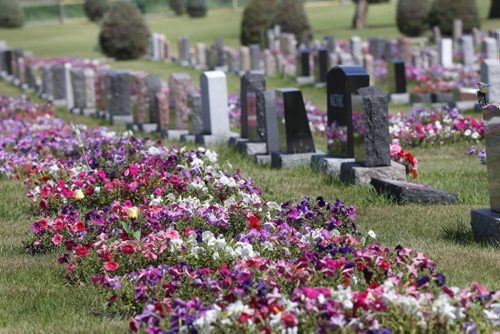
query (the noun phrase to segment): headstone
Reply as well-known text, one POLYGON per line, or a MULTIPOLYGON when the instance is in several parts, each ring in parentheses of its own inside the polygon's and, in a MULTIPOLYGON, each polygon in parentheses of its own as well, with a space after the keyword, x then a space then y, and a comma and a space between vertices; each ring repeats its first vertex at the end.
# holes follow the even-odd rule
POLYGON ((53 74, 53 82, 54 92, 53 96, 55 100, 64 100, 66 97, 65 71, 63 64, 55 64, 52 66, 53 74))
POLYGON ((439 27, 440 26, 434 26, 432 30, 432 38, 433 42, 437 45, 441 42, 442 36, 441 31, 439 27))
POLYGON ((397 94, 406 93, 407 91, 407 87, 406 70, 405 63, 403 60, 399 59, 395 59, 392 61, 394 69, 394 73, 395 93, 397 94))
POLYGON ((326 79, 329 68, 328 65, 328 50, 324 48, 319 48, 317 51, 317 57, 315 62, 316 66, 316 82, 320 83, 321 84, 326 84, 326 79))
POLYGON ((442 38, 439 44, 439 64, 443 66, 444 67, 452 67, 453 65, 453 40, 448 38, 442 38))
POLYGON ((51 65, 47 64, 43 65, 42 65, 41 69, 42 89, 42 97, 48 99, 52 99, 53 97, 53 74, 52 70, 51 65))
POLYGON ((354 158, 354 139, 355 133, 358 129, 357 124, 361 110, 353 110, 352 97, 351 95, 360 88, 369 86, 369 75, 362 66, 336 66, 328 72, 327 81, 328 135, 328 148, 330 154, 345 158, 354 158))
POLYGON ((85 108, 91 112, 96 109, 96 77, 94 69, 90 68, 86 68, 83 72, 84 79, 85 99, 85 108))
POLYGON ((403 61, 408 64, 410 64, 412 60, 412 52, 413 52, 412 48, 411 41, 408 37, 402 37, 398 39, 398 45, 400 52, 400 56, 403 61))
POLYGON ((113 122, 115 122, 115 119, 120 121, 117 123, 126 123, 127 121, 131 121, 132 115, 132 110, 130 92, 130 75, 128 71, 122 70, 118 70, 110 72, 110 91, 111 97, 109 105, 109 109, 113 122))
POLYGON ((200 81, 202 102, 203 124, 204 134, 213 136, 218 139, 228 138, 230 133, 228 110, 228 94, 226 77, 224 73, 220 71, 210 71, 201 73, 200 81))
POLYGON ((260 71, 261 69, 260 50, 260 46, 257 44, 254 44, 250 45, 250 50, 251 70, 253 71, 260 71))
POLYGON ((460 38, 461 56, 463 64, 465 67, 470 68, 474 66, 475 60, 473 37, 470 35, 465 35, 460 38))
POLYGON ((143 124, 143 128, 141 130, 146 132, 155 131, 157 130, 157 125, 159 122, 159 106, 158 101, 156 97, 157 93, 161 91, 162 85, 160 77, 156 75, 150 74, 145 77, 145 82, 147 97, 147 108, 149 124, 143 124))
POLYGON ((131 74, 131 84, 132 92, 131 97, 133 102, 132 104, 134 119, 134 123, 139 126, 143 124, 150 123, 149 105, 148 96, 145 80, 147 76, 147 73, 140 71, 136 71, 131 74))
POLYGON ((453 40, 455 43, 459 41, 463 34, 463 23, 461 19, 455 19, 453 23, 453 40))
POLYGON ((204 43, 197 43, 195 49, 197 69, 206 69, 207 65, 206 56, 206 48, 204 43))
POLYGON ((239 75, 240 71, 240 56, 238 51, 234 49, 231 48, 226 51, 228 68, 229 72, 234 74, 239 75))
POLYGON ((240 82, 240 92, 241 114, 240 120, 241 138, 247 138, 251 140, 258 140, 257 127, 257 122, 256 95, 258 91, 264 91, 266 87, 265 77, 261 73, 250 72, 242 75, 240 82))
POLYGON ((85 81, 83 72, 82 68, 75 67, 70 70, 71 76, 72 91, 73 93, 74 107, 82 111, 85 107, 85 81))
POLYGON ((355 64, 361 64, 362 60, 362 41, 360 37, 358 36, 352 36, 350 40, 351 49, 351 53, 354 60, 355 64))
POLYGON ((480 74, 481 82, 489 83, 490 84, 488 96, 488 101, 492 102, 492 101, 500 98, 500 60, 496 59, 485 59, 481 64, 481 69, 480 74))
POLYGON ((275 57, 270 50, 266 49, 265 51, 264 49, 264 70, 265 74, 267 77, 271 77, 276 75, 277 66, 277 62, 275 57))
POLYGON ((240 48, 240 70, 244 73, 245 73, 250 70, 251 66, 250 54, 250 50, 248 47, 244 46, 240 48))
POLYGON ((279 152, 280 148, 278 130, 278 120, 276 110, 276 95, 274 91, 262 91, 258 90, 256 93, 256 105, 260 115, 257 119, 258 123, 257 129, 260 137, 266 144, 267 153, 270 154, 273 152, 279 152))
POLYGON ((301 66, 300 67, 301 71, 300 72, 300 76, 305 77, 309 77, 311 76, 310 63, 310 50, 308 49, 301 49, 300 52, 300 62, 301 66))
POLYGON ((158 129, 161 134, 164 135, 168 132, 169 128, 170 120, 170 113, 169 92, 168 87, 162 85, 161 90, 156 93, 156 100, 158 107, 158 129))
POLYGON ((482 40, 482 32, 477 27, 473 27, 472 29, 472 33, 474 44, 474 46, 479 46, 482 40))
POLYGON ((210 48, 206 48, 205 51, 205 56, 206 64, 208 69, 213 70, 215 67, 215 56, 214 51, 210 48))
POLYGON ((66 105, 67 111, 69 111, 73 109, 74 105, 73 93, 72 89, 71 76, 71 70, 72 66, 69 62, 64 64, 65 83, 65 87, 66 105))
POLYGON ((384 41, 378 37, 372 37, 370 38, 369 39, 369 53, 373 56, 374 60, 378 60, 382 59, 383 54, 384 50, 384 41))
POLYGON ((396 202, 400 204, 414 203, 425 204, 453 204, 457 202, 458 198, 457 194, 448 192, 434 188, 428 185, 392 180, 373 178, 371 180, 371 184, 379 194, 383 194, 391 198, 395 199, 396 202))
POLYGON ((189 66, 189 62, 190 58, 189 53, 189 38, 188 36, 184 36, 178 39, 178 51, 179 63, 184 66, 189 66))
POLYGON ((334 37, 330 35, 328 35, 324 37, 324 39, 326 42, 326 47, 329 54, 336 52, 336 47, 337 49, 336 42, 336 41, 334 37))
POLYGON ((297 42, 294 34, 288 33, 283 33, 280 38, 281 50, 281 51, 285 57, 295 57, 296 52, 296 48, 297 42))
POLYGON ((217 38, 215 42, 216 62, 216 66, 219 67, 224 67, 225 65, 224 43, 222 38, 217 38))
POLYGON ((192 117, 192 133, 196 135, 203 134, 204 127, 203 126, 202 102, 200 93, 196 89, 191 89, 188 93, 188 105, 191 111, 192 117))
POLYGON ((498 54, 497 43, 495 39, 491 37, 487 37, 482 41, 481 46, 481 51, 484 55, 485 59, 496 59, 498 58, 498 54))
POLYGON ((293 88, 276 89, 276 104, 278 109, 277 112, 278 116, 284 117, 284 122, 285 130, 279 132, 280 138, 280 147, 281 151, 288 154, 307 153, 315 153, 315 148, 314 143, 310 129, 302 93, 299 89, 293 88))
POLYGON ((384 42, 384 46, 383 59, 387 61, 388 62, 392 60, 393 58, 393 44, 391 40, 385 40, 384 42))
POLYGON ((175 129, 180 130, 188 130, 188 126, 189 110, 187 103, 187 95, 189 91, 192 86, 192 83, 190 75, 186 73, 175 73, 170 76, 169 80, 170 100, 171 106, 175 107, 175 129))
POLYGON ((389 123, 388 104, 388 98, 387 94, 376 90, 371 87, 365 87, 358 90, 362 97, 363 101, 363 116, 364 120, 360 122, 360 127, 365 128, 360 131, 355 132, 354 138, 355 144, 355 158, 357 162, 367 167, 391 166, 390 145, 389 123))

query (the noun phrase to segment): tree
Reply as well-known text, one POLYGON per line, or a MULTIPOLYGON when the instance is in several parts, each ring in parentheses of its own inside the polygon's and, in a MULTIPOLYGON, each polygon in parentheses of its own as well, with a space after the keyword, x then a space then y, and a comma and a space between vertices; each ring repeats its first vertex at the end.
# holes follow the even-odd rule
POLYGON ((397 23, 398 29, 402 34, 409 36, 419 36, 428 28, 427 19, 429 14, 430 4, 429 0, 399 0, 398 2, 396 19, 397 23))
POLYGON ((241 24, 240 41, 242 45, 259 44, 263 47, 265 47, 265 31, 272 26, 275 11, 277 4, 277 0, 251 0, 246 6, 244 10, 241 24))
POLYGON ((355 29, 360 30, 366 28, 367 24, 368 6, 368 0, 357 0, 356 3, 356 7, 354 15, 352 22, 352 28, 355 29))
POLYGON ((490 8, 489 17, 491 19, 496 18, 500 18, 500 0, 491 0, 491 4, 490 8))
POLYGON ((438 26, 444 35, 451 36, 453 32, 453 23, 455 19, 461 19, 463 23, 463 31, 466 33, 470 33, 474 27, 480 27, 480 21, 477 6, 475 0, 434 0, 429 13, 429 23, 431 27, 438 26))
POLYGON ((23 26, 25 21, 24 12, 20 5, 18 1, 14 0, 0 0, 0 27, 11 28, 18 28, 23 26))
POLYGON ((281 0, 278 5, 275 11, 275 15, 273 21, 273 25, 280 25, 283 32, 292 33, 296 36, 297 40, 301 42, 312 37, 311 29, 304 9, 303 0, 281 0))

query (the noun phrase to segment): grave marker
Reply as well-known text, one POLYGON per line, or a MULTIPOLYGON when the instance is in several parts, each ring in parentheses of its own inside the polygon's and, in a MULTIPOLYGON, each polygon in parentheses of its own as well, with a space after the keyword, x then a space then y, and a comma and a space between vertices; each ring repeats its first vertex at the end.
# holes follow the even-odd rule
POLYGON ((257 127, 257 118, 256 97, 257 91, 264 91, 266 86, 265 78, 263 74, 252 72, 242 75, 240 82, 240 92, 241 114, 240 124, 241 130, 241 138, 247 138, 251 140, 258 140, 257 127))

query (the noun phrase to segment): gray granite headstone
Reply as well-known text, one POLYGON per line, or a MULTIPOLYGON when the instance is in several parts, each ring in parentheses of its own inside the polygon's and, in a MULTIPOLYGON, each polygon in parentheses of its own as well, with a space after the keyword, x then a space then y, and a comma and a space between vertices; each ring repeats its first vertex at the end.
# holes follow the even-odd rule
POLYGON ((373 37, 369 38, 369 52, 374 58, 374 60, 378 60, 382 59, 383 53, 384 51, 385 41, 380 38, 381 37, 373 37))
POLYGON ((74 107, 80 109, 85 108, 85 82, 83 68, 73 67, 70 72, 71 76, 72 88, 74 100, 74 107))
POLYGON ((250 52, 251 70, 254 71, 259 71, 261 70, 260 47, 258 44, 253 44, 251 45, 250 46, 250 52))
POLYGON ((53 98, 53 74, 52 70, 51 65, 47 64, 43 65, 42 65, 41 69, 42 89, 42 93, 45 97, 46 98, 53 98))
POLYGON ((354 138, 355 142, 355 155, 356 161, 367 167, 391 166, 390 145, 390 140, 388 110, 388 96, 383 92, 372 87, 366 87, 358 90, 363 99, 364 119, 364 131, 357 132, 357 136, 362 136, 365 138, 354 138))
POLYGON ((132 109, 130 91, 130 75, 128 71, 122 70, 110 72, 110 81, 111 95, 110 112, 112 116, 132 116, 132 109))
POLYGON ((52 66, 53 74, 53 81, 54 93, 53 95, 55 100, 64 100, 66 97, 66 93, 65 74, 64 65, 62 64, 56 64, 52 66))
POLYGON ((276 97, 274 91, 256 91, 256 101, 257 109, 262 111, 264 117, 260 119, 258 124, 259 134, 261 138, 266 144, 268 154, 271 154, 273 152, 279 152, 280 148, 278 129, 278 120, 276 110, 276 97))
POLYGON ((453 40, 456 42, 458 42, 462 36, 463 34, 463 21, 460 19, 455 19, 453 23, 453 40))
POLYGON ((95 70, 91 68, 85 68, 83 71, 84 80, 85 100, 85 108, 88 109, 95 109, 96 107, 96 102, 97 98, 96 93, 96 79, 95 70))
POLYGON ((488 181, 490 196, 490 206, 492 210, 500 213, 500 103, 496 102, 488 105, 483 109, 483 115, 485 130, 485 134, 487 157, 488 181))
POLYGON ((195 89, 191 89, 188 93, 188 105, 191 110, 192 118, 192 133, 196 135, 203 134, 203 129, 204 131, 203 124, 202 103, 201 96, 199 92, 195 89))
POLYGON ((351 49, 351 53, 354 60, 355 64, 361 64, 362 60, 362 41, 360 37, 358 36, 352 36, 350 40, 351 49))
POLYGON ((500 61, 497 59, 485 59, 481 64, 481 74, 480 72, 481 81, 486 83, 490 83, 491 85, 489 89, 488 97, 488 101, 492 101, 496 99, 500 98, 500 61))
POLYGON ((171 106, 175 108, 175 129, 180 130, 187 130, 189 126, 188 124, 189 114, 189 109, 187 105, 187 96, 188 92, 192 86, 192 83, 190 75, 186 73, 172 73, 169 78, 170 100, 171 106))
POLYGON ((330 35, 328 35, 324 37, 324 39, 326 42, 326 47, 328 51, 328 53, 334 53, 336 50, 336 41, 334 37, 330 35))
POLYGON ((65 81, 65 86, 66 106, 68 111, 69 111, 74 108, 74 103, 72 87, 71 80, 71 71, 72 65, 69 63, 65 63, 64 66, 65 74, 65 78, 64 83, 65 81))
POLYGON ((216 60, 216 66, 219 67, 223 67, 225 64, 224 43, 224 42, 222 38, 217 38, 215 42, 216 60))
POLYGON ((240 92, 241 114, 240 120, 241 134, 240 132, 241 138, 247 138, 251 140, 258 140, 257 127, 257 120, 256 95, 257 91, 264 91, 266 84, 265 78, 263 74, 252 72, 242 75, 240 82, 240 92))
POLYGON ((482 42, 481 47, 481 51, 486 59, 497 59, 498 57, 498 53, 497 42, 494 38, 490 37, 486 37, 482 42))
POLYGON ((462 59, 464 66, 469 68, 473 66, 475 61, 474 46, 473 37, 470 35, 465 35, 460 38, 460 43, 462 59))

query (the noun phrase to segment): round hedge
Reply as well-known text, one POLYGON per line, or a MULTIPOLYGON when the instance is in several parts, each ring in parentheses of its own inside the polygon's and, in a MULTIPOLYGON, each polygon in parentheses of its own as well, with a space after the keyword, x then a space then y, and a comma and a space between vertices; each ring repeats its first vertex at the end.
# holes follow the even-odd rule
POLYGON ((398 30, 403 34, 412 37, 421 35, 428 27, 427 19, 429 14, 430 4, 429 0, 399 0, 398 2, 396 18, 398 30))
POLYGON ((130 3, 119 2, 114 4, 103 19, 102 24, 101 31, 99 35, 99 43, 101 50, 106 56, 114 58, 118 60, 125 60, 136 59, 146 54, 148 47, 150 32, 136 6, 130 3))
POLYGON ((84 4, 84 10, 87 17, 91 22, 99 22, 104 16, 109 9, 110 8, 110 4, 108 0, 86 0, 84 4))
POLYGON ((475 0, 434 0, 429 13, 429 23, 431 27, 439 26, 442 33, 445 35, 451 36, 453 32, 453 23, 455 19, 461 19, 463 23, 463 32, 470 33, 474 27, 480 27, 480 21, 477 6, 475 0))
POLYGON ((23 10, 19 5, 18 1, 14 0, 0 0, 0 27, 9 28, 18 28, 23 26, 25 22, 25 18, 23 10))
POLYGON ((185 13, 186 11, 186 0, 169 0, 169 5, 172 11, 177 15, 181 15, 185 13))
POLYGON ((208 0, 187 0, 186 9, 187 12, 190 17, 194 18, 203 17, 207 15, 208 8, 207 1, 208 0))
POLYGON ((273 24, 280 25, 283 32, 292 33, 294 34, 299 42, 303 42, 304 37, 311 38, 312 36, 311 30, 302 0, 281 0, 276 9, 273 24))
POLYGON ((245 8, 244 10, 241 24, 240 41, 242 45, 260 44, 263 48, 265 45, 265 31, 272 26, 275 11, 278 1, 276 0, 251 0, 245 8))

